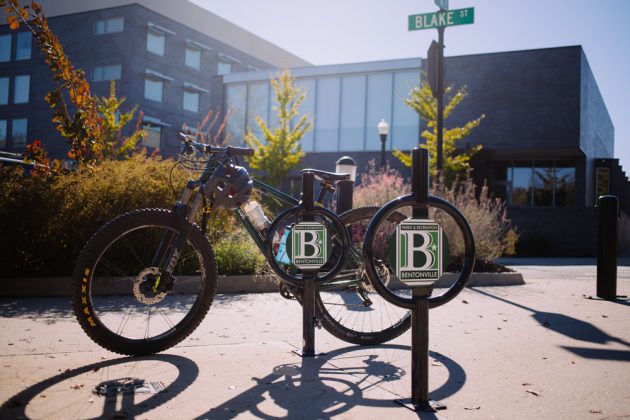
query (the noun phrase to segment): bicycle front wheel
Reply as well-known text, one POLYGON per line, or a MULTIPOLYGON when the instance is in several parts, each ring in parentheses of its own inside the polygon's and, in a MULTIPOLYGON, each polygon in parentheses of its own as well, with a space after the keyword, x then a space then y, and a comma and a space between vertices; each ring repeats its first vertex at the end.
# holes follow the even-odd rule
MULTIPOLYGON (((379 295, 372 286, 363 267, 362 258, 362 244, 369 222, 380 207, 365 207, 350 210, 339 216, 349 232, 352 245, 344 268, 333 280, 318 287, 316 302, 322 325, 331 334, 344 341, 361 345, 375 345, 387 342, 399 336, 411 327, 411 311, 393 305, 379 295)), ((387 219, 390 235, 399 223, 407 218, 402 213, 394 213, 387 219)), ((381 269, 385 277, 389 272, 389 267, 382 265, 381 269)), ((385 233, 382 250, 385 250, 389 237, 385 233)))
POLYGON ((175 345, 192 333, 206 315, 216 291, 217 271, 213 250, 205 237, 196 226, 192 226, 173 271, 173 286, 161 291, 155 287, 162 277, 163 260, 169 256, 180 231, 178 219, 171 211, 157 209, 143 209, 124 214, 105 225, 89 240, 78 259, 73 278, 73 305, 75 314, 83 329, 91 339, 101 346, 113 352, 129 355, 143 355, 159 352, 175 345))

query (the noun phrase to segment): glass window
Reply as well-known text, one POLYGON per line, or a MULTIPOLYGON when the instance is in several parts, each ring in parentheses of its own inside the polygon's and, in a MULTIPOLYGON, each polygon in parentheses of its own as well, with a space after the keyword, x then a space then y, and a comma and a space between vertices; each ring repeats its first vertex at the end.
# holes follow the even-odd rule
POLYGON ((218 75, 222 75, 229 74, 232 72, 232 63, 224 61, 219 61, 218 63, 218 67, 217 71, 218 75))
POLYGON ((164 82, 161 80, 152 79, 147 77, 145 80, 145 89, 144 98, 152 100, 159 102, 163 102, 163 94, 164 82))
POLYGON ((555 177, 555 205, 558 207, 569 207, 575 205, 575 173, 576 169, 573 167, 557 167, 555 177))
POLYGON ((15 104, 24 103, 28 103, 29 101, 30 75, 21 75, 15 77, 14 82, 14 97, 13 101, 15 104))
POLYGON ((388 149, 398 149, 402 151, 408 151, 418 145, 419 141, 419 116, 413 109, 405 104, 404 101, 409 95, 409 91, 415 86, 419 86, 419 76, 417 72, 401 72, 394 74, 393 116, 393 120, 390 124, 390 139, 388 149))
POLYGON ((16 51, 16 60, 26 60, 31 58, 32 38, 32 32, 21 32, 17 34, 16 51))
POLYGON ((322 78, 317 81, 316 118, 315 125, 315 143, 314 148, 316 152, 333 151, 338 151, 340 95, 340 78, 336 77, 332 78, 322 78))
POLYGON ((143 127, 147 134, 143 141, 143 145, 146 147, 159 148, 161 147, 161 140, 162 128, 158 126, 148 124, 144 124, 143 127))
MULTIPOLYGON (((315 115, 315 107, 316 83, 314 79, 304 79, 300 80, 297 80, 295 84, 299 87, 306 96, 299 109, 299 115, 307 115, 309 119, 313 120, 315 115)), ((314 145, 314 129, 312 129, 306 132, 301 141, 303 151, 312 153, 314 145)), ((275 112, 271 111, 270 114, 270 125, 277 125, 277 116, 275 112)))
POLYGON ((351 76, 342 78, 341 87, 342 91, 341 96, 340 146, 340 149, 344 151, 364 150, 365 120, 366 94, 366 80, 365 76, 351 76))
POLYGON ((94 33, 97 35, 119 32, 123 31, 124 27, 124 17, 115 17, 117 18, 112 18, 97 20, 94 27, 94 33))
POLYGON ((121 77, 122 67, 119 63, 114 65, 100 66, 94 68, 92 80, 96 81, 119 80, 121 77))
POLYGON ((3 77, 1 78, 0 79, 0 105, 6 105, 8 104, 9 92, 9 77, 3 77))
POLYGON ((166 36, 164 33, 149 29, 147 35, 147 50, 153 53, 160 55, 165 55, 166 40, 166 36))
POLYGON ((10 61, 11 57, 11 34, 6 34, 8 35, 1 35, 0 38, 0 62, 5 62, 10 61))
POLYGON ((533 173, 534 199, 534 206, 539 207, 549 207, 553 205, 554 183, 554 170, 552 162, 537 162, 536 167, 533 173))
POLYGON ((201 59, 202 53, 201 49, 188 45, 185 51, 185 62, 186 66, 196 69, 201 69, 201 59))
POLYGON ((595 200, 600 196, 610 194, 610 169, 606 167, 597 167, 596 174, 596 195, 595 200))
POLYGON ((383 119, 389 122, 391 127, 392 97, 392 73, 380 74, 368 75, 367 109, 366 118, 366 146, 365 150, 381 150, 381 145, 380 137, 377 130, 377 124, 383 119))
POLYGON ((12 146, 22 146, 26 145, 27 131, 27 119, 14 119, 12 122, 12 132, 11 136, 12 142, 12 146))
POLYGON ((6 147, 7 145, 7 120, 0 120, 0 148, 6 147))
POLYGON ((512 167, 508 169, 508 186, 509 190, 508 205, 518 207, 527 207, 531 206, 532 200, 532 181, 533 169, 530 167, 512 167))
POLYGON ((186 90, 184 90, 183 99, 183 109, 194 112, 199 112, 199 107, 200 95, 198 92, 194 92, 186 90))
POLYGON ((247 115, 246 126, 248 130, 252 132, 260 139, 262 139, 263 135, 262 131, 256 121, 256 116, 261 117, 266 124, 268 120, 269 87, 269 83, 256 83, 248 85, 247 110, 247 115))
POLYGON ((240 146, 244 145, 243 136, 244 136, 245 120, 246 100, 247 90, 245 85, 227 85, 226 102, 226 106, 231 115, 227 123, 227 133, 230 137, 229 144, 240 146))

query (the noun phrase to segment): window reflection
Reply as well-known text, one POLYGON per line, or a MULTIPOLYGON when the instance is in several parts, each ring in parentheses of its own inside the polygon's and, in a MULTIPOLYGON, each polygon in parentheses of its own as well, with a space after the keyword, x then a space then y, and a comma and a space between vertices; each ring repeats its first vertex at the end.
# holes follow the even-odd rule
POLYGON ((507 179, 508 205, 516 207, 569 207, 575 205, 575 167, 563 167, 561 161, 554 166, 553 162, 541 162, 530 167, 507 167, 507 179))
POLYGON ((26 60, 31 58, 32 36, 31 32, 21 32, 17 34, 16 51, 16 60, 26 60))
POLYGON ((244 146, 243 136, 244 136, 245 119, 246 101, 246 85, 234 85, 227 87, 226 100, 226 106, 231 115, 227 123, 227 132, 230 137, 229 143, 233 145, 244 146))

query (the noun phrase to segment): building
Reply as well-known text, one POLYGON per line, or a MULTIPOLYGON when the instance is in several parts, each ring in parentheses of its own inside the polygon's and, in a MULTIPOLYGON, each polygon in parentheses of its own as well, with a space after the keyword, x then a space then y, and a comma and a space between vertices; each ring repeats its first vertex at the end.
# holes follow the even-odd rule
MULTIPOLYGON (((286 65, 309 95, 300 110, 314 117, 314 129, 303 139, 304 165, 332 171, 337 158, 350 154, 363 170, 370 159, 379 160, 381 145, 376 126, 384 118, 391 127, 385 148, 407 150, 416 145, 424 124, 403 102, 410 89, 418 84, 424 61, 418 58, 314 67, 303 60, 188 2, 110 0, 106 9, 97 1, 50 0, 41 2, 54 30, 75 65, 86 70, 95 93, 105 96, 113 79, 129 104, 138 104, 144 114, 143 125, 151 133, 145 144, 167 155, 175 154, 177 133, 183 126, 196 127, 210 110, 233 110, 226 129, 238 145, 246 129, 257 131, 256 115, 273 124, 273 96, 269 78, 286 65)), ((485 113, 485 120, 465 141, 464 147, 482 144, 484 149, 472 160, 478 182, 487 181, 494 195, 507 201, 509 216, 521 232, 520 255, 586 256, 595 254, 596 234, 594 202, 599 195, 610 193, 620 196, 624 214, 630 213, 630 183, 614 157, 614 129, 582 47, 570 47, 446 57, 447 83, 467 87, 469 96, 448 119, 447 125, 460 124, 485 113)), ((55 130, 50 122, 50 110, 42 98, 52 87, 48 71, 26 32, 10 32, 6 25, 0 27, 0 149, 11 151, 23 150, 26 139, 46 139, 52 154, 63 154, 62 141, 50 140, 55 130)), ((389 162, 396 167, 397 161, 389 155, 389 162)))

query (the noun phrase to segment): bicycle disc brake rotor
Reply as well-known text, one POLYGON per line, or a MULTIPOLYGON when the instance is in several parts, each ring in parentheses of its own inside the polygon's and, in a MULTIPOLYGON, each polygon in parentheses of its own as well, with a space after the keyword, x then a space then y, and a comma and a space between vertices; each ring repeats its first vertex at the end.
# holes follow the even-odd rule
POLYGON ((133 287, 133 292, 136 299, 140 302, 148 305, 152 305, 158 303, 163 300, 167 293, 164 291, 156 294, 153 290, 153 286, 157 277, 158 277, 160 272, 158 267, 150 267, 141 271, 134 280, 133 287))

